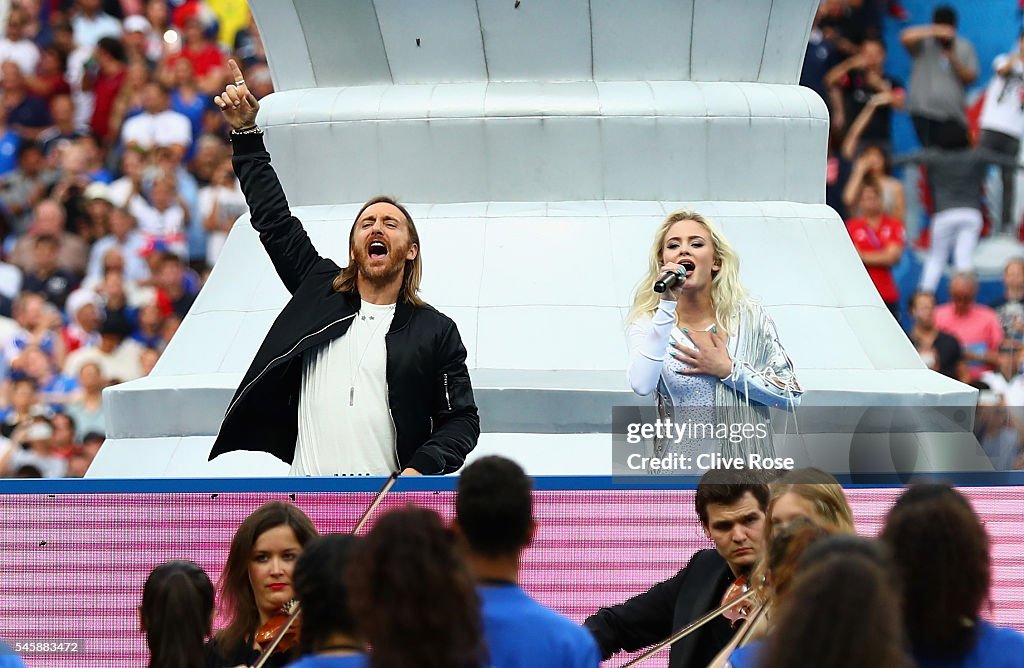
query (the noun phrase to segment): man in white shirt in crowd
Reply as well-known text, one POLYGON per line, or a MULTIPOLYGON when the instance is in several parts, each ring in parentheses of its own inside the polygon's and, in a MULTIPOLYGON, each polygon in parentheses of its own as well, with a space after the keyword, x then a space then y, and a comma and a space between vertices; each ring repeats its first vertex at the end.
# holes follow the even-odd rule
MULTIPOLYGON (((1019 153, 1021 138, 1024 133, 1024 32, 1018 37, 1018 48, 1015 52, 998 55, 993 62, 994 74, 987 87, 980 119, 981 133, 978 144, 1015 160, 1019 153)), ((1012 231, 1014 220, 1014 207, 1016 168, 1004 166, 1001 170, 1002 194, 999 220, 1003 231, 1012 231)))
POLYGON ((141 357, 143 346, 129 337, 132 330, 131 325, 123 317, 108 314, 100 328, 100 341, 97 345, 81 348, 69 354, 63 368, 63 373, 68 376, 77 378, 83 366, 88 363, 96 363, 105 376, 111 379, 114 384, 133 380, 142 376, 141 357))
POLYGON ((24 30, 28 23, 29 18, 24 9, 14 4, 11 8, 8 18, 5 38, 0 41, 0 62, 11 61, 16 63, 25 77, 33 75, 40 58, 40 52, 35 43, 24 35, 24 30))
POLYGON ((170 109, 169 91, 159 82, 150 82, 145 85, 142 98, 143 113, 127 119, 123 125, 121 135, 122 143, 127 147, 137 147, 147 150, 157 147, 172 147, 175 153, 176 162, 180 162, 192 142, 192 126, 187 117, 170 109))
POLYGON ((93 47, 104 37, 120 38, 122 34, 121 22, 114 17, 102 11, 102 0, 77 0, 77 12, 72 19, 72 27, 75 44, 81 47, 93 47))

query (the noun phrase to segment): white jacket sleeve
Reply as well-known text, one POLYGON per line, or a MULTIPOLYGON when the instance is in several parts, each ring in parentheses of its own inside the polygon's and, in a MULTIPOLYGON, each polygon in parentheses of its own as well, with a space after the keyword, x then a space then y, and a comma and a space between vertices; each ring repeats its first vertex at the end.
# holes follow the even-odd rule
POLYGON ((629 352, 629 363, 627 374, 630 385, 635 393, 642 396, 648 396, 654 392, 658 384, 671 331, 675 321, 675 302, 670 300, 661 300, 657 309, 651 318, 638 321, 631 324, 627 332, 627 340, 629 352))

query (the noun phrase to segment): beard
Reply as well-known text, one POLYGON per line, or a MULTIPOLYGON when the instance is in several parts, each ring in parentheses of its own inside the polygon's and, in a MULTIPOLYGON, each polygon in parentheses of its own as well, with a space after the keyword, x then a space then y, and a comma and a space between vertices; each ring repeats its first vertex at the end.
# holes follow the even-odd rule
POLYGON ((374 284, 384 284, 389 283, 397 277, 401 276, 405 267, 405 257, 408 251, 408 246, 403 247, 392 247, 383 261, 371 261, 366 248, 360 249, 356 252, 354 260, 358 274, 374 284))

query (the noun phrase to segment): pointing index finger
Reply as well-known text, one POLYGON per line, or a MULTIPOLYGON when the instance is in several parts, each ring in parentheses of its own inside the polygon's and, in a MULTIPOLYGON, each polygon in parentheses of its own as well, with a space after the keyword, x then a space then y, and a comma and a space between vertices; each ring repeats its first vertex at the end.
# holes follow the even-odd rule
POLYGON ((244 79, 241 71, 238 65, 234 59, 229 59, 228 63, 232 78, 233 81, 239 81, 244 79))

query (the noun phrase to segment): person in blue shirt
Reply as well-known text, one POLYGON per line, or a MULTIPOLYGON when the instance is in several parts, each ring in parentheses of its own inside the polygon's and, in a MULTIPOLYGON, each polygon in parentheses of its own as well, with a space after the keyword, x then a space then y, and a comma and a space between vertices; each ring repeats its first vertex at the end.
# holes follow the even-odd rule
POLYGON ((307 544, 297 562, 293 578, 295 593, 301 605, 302 624, 300 638, 301 659, 290 664, 288 668, 364 668, 367 664, 364 643, 356 628, 356 624, 348 605, 348 591, 345 582, 350 557, 358 542, 356 536, 341 534, 328 534, 307 544))
POLYGON ((0 641, 0 668, 25 668, 25 665, 21 658, 17 655, 11 647, 0 641))
POLYGON ((917 668, 1001 668, 1024 667, 1024 636, 1012 629, 996 627, 981 618, 980 612, 987 599, 991 581, 990 545, 984 527, 966 498, 950 486, 939 484, 921 484, 909 488, 896 502, 888 514, 880 537, 892 553, 904 594, 904 623, 917 668))
POLYGON ((599 666, 601 658, 596 642, 589 631, 532 599, 518 584, 522 554, 531 542, 536 530, 532 505, 532 484, 520 466, 505 457, 489 456, 477 460, 462 471, 457 488, 455 530, 460 537, 470 569, 477 581, 490 664, 494 668, 578 668, 599 666))

